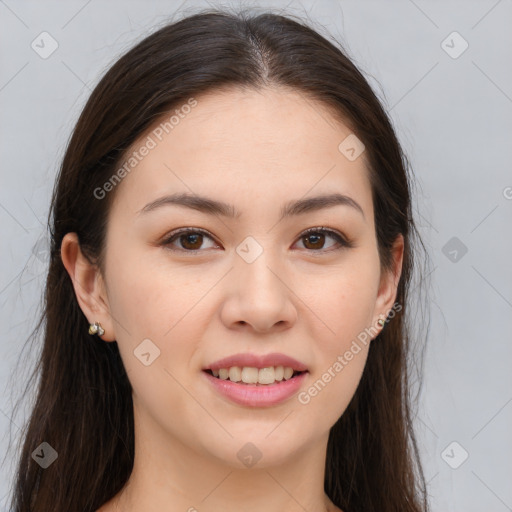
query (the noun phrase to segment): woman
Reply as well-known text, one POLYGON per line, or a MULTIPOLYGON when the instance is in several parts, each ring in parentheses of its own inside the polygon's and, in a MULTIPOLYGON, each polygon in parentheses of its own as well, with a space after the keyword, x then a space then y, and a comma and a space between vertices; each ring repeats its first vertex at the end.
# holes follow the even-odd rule
POLYGON ((12 502, 14 511, 290 511, 422 511, 427 509, 425 486, 411 424, 406 360, 409 344, 407 295, 413 267, 413 237, 418 235, 412 218, 407 163, 388 118, 364 77, 340 49, 303 24, 280 15, 205 11, 168 25, 146 38, 115 63, 94 90, 77 123, 56 182, 51 211, 51 258, 46 288, 44 345, 38 367, 39 391, 24 439, 12 502))

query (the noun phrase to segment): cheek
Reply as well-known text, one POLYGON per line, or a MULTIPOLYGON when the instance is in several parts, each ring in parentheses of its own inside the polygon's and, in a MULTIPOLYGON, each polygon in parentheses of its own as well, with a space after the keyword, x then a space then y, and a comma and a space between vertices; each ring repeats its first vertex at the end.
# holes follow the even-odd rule
POLYGON ((178 410, 184 411, 191 406, 190 399, 185 391, 196 376, 192 373, 197 371, 197 367, 192 369, 196 347, 204 332, 206 326, 201 323, 200 308, 193 308, 200 298, 189 291, 195 287, 184 288, 181 283, 157 271, 147 272, 143 269, 139 272, 130 273, 129 278, 122 278, 123 273, 120 267, 119 272, 114 278, 118 279, 113 305, 116 317, 124 327, 116 326, 116 335, 121 357, 133 390, 134 400, 162 422, 169 422, 169 411, 178 410))
MULTIPOLYGON (((378 288, 379 269, 377 259, 373 257, 363 258, 359 257, 336 269, 330 269, 330 277, 317 275, 302 280, 302 285, 298 293, 308 308, 304 309, 304 314, 312 320, 303 324, 311 329, 309 336, 315 340, 317 359, 314 371, 310 379, 310 384, 302 395, 298 396, 299 402, 308 407, 320 410, 327 424, 332 425, 344 412, 356 390, 365 366, 371 337, 366 331, 371 325, 378 288)), ((316 412, 311 414, 316 417, 316 412)))
POLYGON ((331 282, 331 286, 326 287, 321 301, 317 302, 315 311, 322 321, 311 322, 315 326, 310 335, 315 342, 317 359, 307 387, 298 399, 300 403, 309 408, 312 417, 322 416, 327 426, 332 426, 344 412, 356 391, 366 363, 371 338, 365 334, 365 329, 369 327, 374 304, 374 294, 368 292, 369 287, 354 286, 350 289, 346 280, 346 288, 336 286, 336 282, 331 282))
POLYGON ((313 329, 312 338, 322 344, 322 353, 332 355, 345 350, 354 338, 371 325, 377 296, 379 275, 378 259, 372 255, 355 255, 345 259, 342 265, 318 271, 313 274, 296 276, 294 282, 299 284, 295 289, 303 304, 301 313, 312 320, 305 323, 306 327, 313 329))
POLYGON ((343 351, 338 354, 334 354, 320 371, 311 378, 308 386, 297 397, 299 401, 309 413, 310 418, 321 418, 324 425, 329 428, 343 415, 358 387, 366 362, 369 347, 362 344, 354 354, 349 348, 350 360, 346 358, 347 351, 343 351))
POLYGON ((122 248, 124 258, 117 258, 112 253, 108 262, 108 273, 109 303, 114 321, 116 337, 123 362, 134 389, 141 392, 161 389, 162 381, 173 380, 164 372, 165 368, 174 374, 175 368, 184 373, 189 370, 186 365, 190 360, 193 343, 186 343, 196 335, 194 330, 199 328, 197 322, 191 323, 190 318, 194 316, 193 304, 199 300, 195 298, 198 286, 185 278, 180 279, 180 273, 164 269, 149 258, 126 245, 122 248), (181 360, 182 364, 177 366, 176 362, 181 360))
POLYGON ((116 319, 122 325, 120 335, 126 335, 127 330, 133 338, 148 337, 153 336, 157 339, 163 338, 187 313, 200 298, 207 283, 198 278, 197 273, 190 269, 182 269, 171 266, 158 247, 149 249, 138 244, 129 244, 119 245, 116 254, 112 254, 108 262, 109 288, 112 292, 112 300, 109 293, 109 300, 116 319))

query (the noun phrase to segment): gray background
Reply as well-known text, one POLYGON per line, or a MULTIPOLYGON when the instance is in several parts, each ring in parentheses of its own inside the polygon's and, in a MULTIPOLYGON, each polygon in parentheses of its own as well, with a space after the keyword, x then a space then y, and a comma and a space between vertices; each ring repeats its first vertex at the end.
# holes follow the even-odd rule
MULTIPOLYGON (((423 382, 416 423, 433 512, 512 511, 512 443, 510 434, 512 422, 511 332, 512 308, 511 232, 512 208, 512 61, 512 0, 466 1, 338 1, 304 0, 289 6, 286 11, 308 19, 337 38, 367 77, 389 112, 416 176, 415 213, 432 260, 428 304, 431 314, 423 382)), ((200 6, 218 6, 222 2, 69 1, 65 2, 0 0, 1 65, 0 69, 1 153, 0 221, 2 230, 0 289, 2 337, 0 424, 2 455, 16 439, 9 439, 9 429, 16 436, 28 413, 28 406, 11 420, 13 401, 23 384, 23 377, 11 375, 22 347, 35 322, 44 285, 47 253, 43 237, 51 189, 66 143, 78 114, 95 84, 114 59, 179 10, 178 17, 200 6), (45 30, 59 43, 56 51, 44 60, 30 45, 45 30)), ((12 452, 5 457, 0 476, 0 506, 2 510, 15 464, 12 452)), ((231 2, 229 6, 285 7, 288 2, 231 2)))

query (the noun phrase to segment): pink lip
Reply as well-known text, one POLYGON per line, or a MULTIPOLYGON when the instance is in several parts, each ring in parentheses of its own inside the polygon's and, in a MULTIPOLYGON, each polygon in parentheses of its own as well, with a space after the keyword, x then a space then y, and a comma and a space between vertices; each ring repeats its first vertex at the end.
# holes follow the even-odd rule
POLYGON ((276 367, 278 366, 289 367, 297 371, 305 371, 309 369, 302 363, 286 355, 278 353, 272 353, 261 356, 249 353, 241 354, 237 354, 218 360, 203 369, 218 370, 222 368, 228 368, 236 366, 241 367, 254 367, 259 369, 273 366, 276 367))
POLYGON ((241 384, 217 378, 204 371, 201 372, 214 387, 216 390, 237 404, 254 407, 262 407, 276 405, 284 401, 297 393, 308 373, 309 372, 305 372, 289 379, 269 385, 241 384))

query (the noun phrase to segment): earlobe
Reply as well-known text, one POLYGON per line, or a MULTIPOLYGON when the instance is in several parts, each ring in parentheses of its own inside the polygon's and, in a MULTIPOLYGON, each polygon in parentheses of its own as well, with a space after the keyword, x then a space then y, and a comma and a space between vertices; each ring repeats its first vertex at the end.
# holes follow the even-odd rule
POLYGON ((61 257, 63 264, 71 279, 79 306, 88 320, 89 324, 93 324, 98 321, 105 332, 101 336, 104 341, 114 341, 115 339, 111 317, 109 312, 108 303, 101 275, 97 266, 90 262, 82 252, 80 246, 78 237, 76 233, 67 233, 62 240, 61 249, 61 257))

